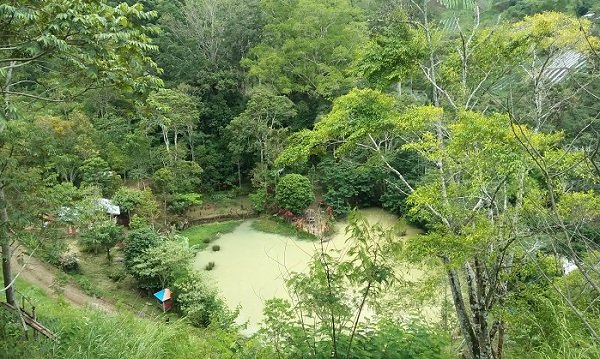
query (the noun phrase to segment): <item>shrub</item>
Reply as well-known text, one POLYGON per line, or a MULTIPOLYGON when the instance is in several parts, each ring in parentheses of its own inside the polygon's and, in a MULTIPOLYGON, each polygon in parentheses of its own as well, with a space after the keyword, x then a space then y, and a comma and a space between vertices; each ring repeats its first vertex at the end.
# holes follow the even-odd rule
POLYGON ((157 247, 161 242, 160 236, 149 227, 144 227, 139 229, 130 231, 124 241, 124 256, 123 261, 126 271, 132 275, 136 280, 140 288, 147 289, 151 289, 155 287, 156 281, 154 278, 144 275, 134 268, 143 258, 144 255, 147 250, 157 247))
POLYGON ((169 203, 171 209, 174 213, 181 214, 185 213, 186 210, 194 206, 202 204, 201 195, 196 193, 184 193, 182 194, 177 194, 173 195, 169 203))
POLYGON ((63 256, 62 256, 60 260, 60 264, 62 268, 65 272, 79 272, 80 268, 79 262, 79 258, 76 255, 72 254, 67 254, 63 256))
POLYGON ((72 276, 72 277, 82 290, 87 294, 93 297, 102 298, 103 294, 102 290, 97 287, 86 277, 78 275, 77 275, 72 276))
POLYGON ((146 249, 156 247, 160 242, 160 236, 152 229, 148 227, 144 227, 129 232, 124 241, 124 266, 129 272, 135 263, 135 259, 140 258, 146 249))
POLYGON ((209 262, 205 267, 205 270, 209 271, 213 269, 215 266, 215 262, 211 262, 213 261, 209 262))
POLYGON ((212 250, 216 252, 216 251, 220 251, 220 246, 218 245, 213 245, 212 248, 212 250))
POLYGON ((142 217, 137 214, 133 214, 130 219, 129 224, 129 228, 133 230, 142 228, 147 227, 149 226, 149 222, 142 217))
POLYGON ((113 196, 112 200, 114 204, 120 207, 121 212, 131 213, 134 209, 142 203, 143 199, 143 192, 139 190, 126 187, 120 187, 113 196))
POLYGON ((98 254, 98 250, 102 248, 106 250, 108 260, 110 260, 110 250, 117 242, 121 237, 121 227, 109 220, 108 220, 97 223, 94 224, 83 232, 80 241, 84 249, 98 254))
POLYGON ((42 247, 41 257, 47 262, 55 266, 60 265, 61 258, 62 258, 68 247, 65 241, 59 241, 51 239, 45 243, 42 247))
POLYGON ((252 204, 254 209, 257 213, 261 213, 265 212, 266 208, 267 200, 267 195, 265 190, 263 189, 258 189, 256 192, 249 194, 249 198, 252 204))
POLYGON ((315 198, 312 190, 312 186, 308 178, 299 174, 289 174, 282 177, 277 186, 276 193, 276 199, 279 206, 287 209, 296 214, 300 214, 313 202, 315 198))
POLYGON ((124 269, 119 266, 110 270, 109 274, 108 272, 108 276, 112 281, 116 282, 119 282, 125 278, 127 274, 126 273, 124 269))
POLYGON ((230 326, 237 315, 231 312, 227 307, 222 299, 218 297, 218 292, 214 289, 206 285, 200 275, 194 272, 188 272, 187 275, 183 276, 173 284, 173 291, 175 295, 175 302, 177 307, 181 312, 190 321, 192 325, 199 327, 206 327, 212 323, 225 327, 230 326))

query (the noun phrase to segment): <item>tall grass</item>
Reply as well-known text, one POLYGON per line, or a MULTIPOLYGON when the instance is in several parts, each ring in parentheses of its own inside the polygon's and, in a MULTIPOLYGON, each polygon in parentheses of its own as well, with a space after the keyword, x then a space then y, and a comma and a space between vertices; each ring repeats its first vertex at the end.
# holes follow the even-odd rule
POLYGON ((58 300, 46 297, 40 290, 23 282, 18 282, 20 291, 29 296, 36 305, 38 320, 55 333, 60 340, 56 342, 41 338, 33 339, 31 335, 26 341, 23 337, 19 319, 12 313, 0 308, 0 359, 26 358, 30 359, 47 358, 76 359, 155 359, 230 358, 234 357, 233 345, 244 344, 244 340, 237 334, 236 329, 226 330, 218 328, 200 329, 192 327, 183 320, 177 320, 167 323, 163 315, 152 318, 139 318, 130 313, 107 314, 90 309, 76 309, 58 300))

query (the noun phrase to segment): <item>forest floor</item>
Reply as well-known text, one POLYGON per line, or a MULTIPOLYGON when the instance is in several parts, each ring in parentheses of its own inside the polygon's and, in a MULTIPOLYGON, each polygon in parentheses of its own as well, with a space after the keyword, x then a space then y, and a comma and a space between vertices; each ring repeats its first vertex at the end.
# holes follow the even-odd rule
POLYGON ((116 307, 111 303, 106 300, 88 295, 82 289, 71 283, 67 283, 58 292, 56 288, 60 281, 59 270, 29 254, 23 247, 19 246, 13 250, 12 260, 11 264, 13 271, 13 275, 19 275, 20 278, 42 289, 49 297, 61 297, 67 302, 77 307, 89 307, 103 311, 109 314, 113 314, 117 312, 116 307))

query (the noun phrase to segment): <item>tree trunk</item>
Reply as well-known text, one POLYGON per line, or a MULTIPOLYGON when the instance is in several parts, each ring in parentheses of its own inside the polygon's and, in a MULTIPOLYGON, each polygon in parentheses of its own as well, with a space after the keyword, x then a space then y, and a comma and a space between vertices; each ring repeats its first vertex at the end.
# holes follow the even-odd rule
POLYGON ((468 261, 465 264, 465 270, 467 278, 468 289, 472 320, 472 327, 475 334, 476 344, 479 354, 474 358, 481 359, 491 359, 492 353, 490 334, 488 330, 488 309, 485 302, 485 289, 487 286, 485 275, 481 270, 481 261, 474 259, 475 270, 468 261))
POLYGON ((195 153, 193 135, 193 128, 190 127, 192 126, 188 126, 188 141, 190 149, 191 161, 194 162, 195 162, 195 153))
MULTIPOLYGON (((3 184, 0 180, 0 240, 2 252, 2 259, 3 281, 5 289, 6 302, 14 306, 16 302, 15 296, 14 283, 12 283, 11 252, 9 233, 9 223, 6 198, 3 184)), ((9 102, 10 96, 8 92, 12 84, 13 69, 16 65, 16 61, 11 61, 10 65, 8 68, 3 89, 4 90, 3 99, 3 116, 0 116, 0 134, 2 134, 10 117, 10 109, 9 102)))
POLYGON ((0 237, 2 252, 2 259, 3 281, 5 288, 6 302, 14 306, 16 302, 15 296, 14 285, 12 281, 11 254, 10 241, 8 229, 8 217, 7 206, 4 188, 0 186, 0 237))
POLYGON ((237 162, 238 181, 238 185, 241 190, 242 184, 241 167, 240 159, 238 159, 237 162))
POLYGON ((466 343, 466 345, 470 358, 475 359, 479 359, 480 355, 479 347, 477 343, 477 339, 470 321, 469 316, 462 293, 459 276, 454 269, 447 269, 447 274, 455 308, 461 331, 466 343))
POLYGON ((435 67, 436 65, 434 52, 431 35, 426 1, 424 0, 422 10, 423 8, 423 17, 426 36, 426 42, 428 46, 429 50, 429 62, 430 68, 429 68, 432 85, 432 91, 431 95, 434 106, 439 106, 439 99, 437 87, 436 72, 435 67))

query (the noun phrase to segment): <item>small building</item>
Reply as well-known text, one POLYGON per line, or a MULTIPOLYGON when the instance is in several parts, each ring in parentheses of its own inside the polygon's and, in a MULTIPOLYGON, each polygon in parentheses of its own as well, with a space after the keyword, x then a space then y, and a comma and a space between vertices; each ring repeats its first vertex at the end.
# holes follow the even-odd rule
POLYGON ((103 198, 96 200, 96 205, 100 208, 104 210, 106 213, 108 215, 116 221, 116 217, 120 215, 121 214, 119 206, 114 204, 110 199, 103 198))
POLYGON ((172 308, 172 299, 171 297, 172 293, 170 289, 166 288, 154 293, 154 296, 159 302, 164 313, 172 308))

